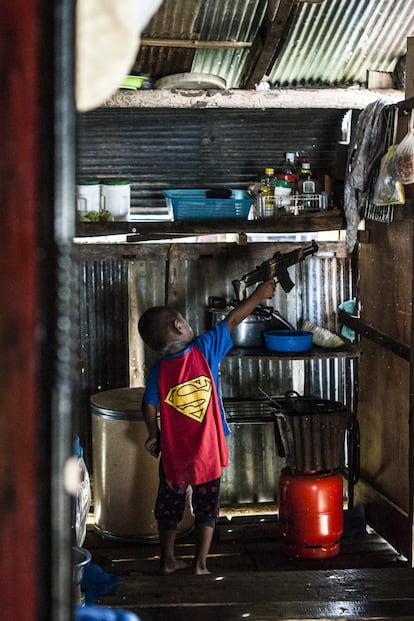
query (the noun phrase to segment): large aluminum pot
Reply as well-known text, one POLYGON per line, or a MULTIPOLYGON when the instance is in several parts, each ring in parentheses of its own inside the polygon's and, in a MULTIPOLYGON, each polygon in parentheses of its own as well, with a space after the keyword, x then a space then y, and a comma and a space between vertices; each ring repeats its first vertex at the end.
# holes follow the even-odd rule
MULTIPOLYGON (((270 307, 258 306, 252 313, 233 329, 232 336, 235 347, 262 347, 264 344, 264 332, 271 329, 293 328, 290 323, 270 307)), ((234 305, 226 305, 224 298, 210 298, 206 316, 206 328, 210 329, 218 322, 224 320, 229 313, 234 309, 234 305)))

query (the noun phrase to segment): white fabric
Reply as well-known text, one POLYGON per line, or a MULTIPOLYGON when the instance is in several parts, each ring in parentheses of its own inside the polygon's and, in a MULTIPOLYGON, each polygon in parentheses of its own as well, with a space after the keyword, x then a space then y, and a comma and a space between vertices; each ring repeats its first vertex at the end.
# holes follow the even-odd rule
POLYGON ((98 107, 116 90, 133 65, 139 49, 141 32, 161 4, 163 0, 77 0, 76 17, 76 65, 75 78, 76 107, 80 111, 85 111, 98 107))

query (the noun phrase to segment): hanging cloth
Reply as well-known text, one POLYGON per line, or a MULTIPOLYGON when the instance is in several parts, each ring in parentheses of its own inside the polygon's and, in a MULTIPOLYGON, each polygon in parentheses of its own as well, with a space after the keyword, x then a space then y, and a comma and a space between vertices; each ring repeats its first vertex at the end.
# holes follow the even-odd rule
POLYGON ((368 208, 372 204, 370 200, 378 173, 381 159, 388 147, 384 145, 390 130, 390 121, 389 117, 391 101, 385 98, 380 98, 366 107, 361 113, 359 117, 354 137, 350 145, 344 191, 344 210, 347 223, 346 240, 346 247, 351 252, 356 245, 358 227, 368 208))

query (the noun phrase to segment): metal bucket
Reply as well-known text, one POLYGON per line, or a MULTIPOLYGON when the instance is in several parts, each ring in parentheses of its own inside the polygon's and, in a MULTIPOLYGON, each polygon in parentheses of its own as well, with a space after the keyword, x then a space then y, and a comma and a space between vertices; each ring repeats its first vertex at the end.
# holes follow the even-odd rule
POLYGON ((84 570, 86 566, 90 563, 91 559, 91 554, 87 549, 76 546, 72 546, 72 579, 73 587, 79 586, 82 580, 84 570))
POLYGON ((345 457, 345 432, 350 420, 350 414, 347 408, 339 402, 309 397, 301 397, 295 393, 290 393, 288 397, 275 399, 280 408, 275 410, 279 432, 285 455, 287 466, 294 472, 334 472, 343 466, 345 457))
MULTIPOLYGON (((123 541, 158 541, 158 532, 153 510, 158 487, 158 461, 145 450, 144 443, 147 437, 147 429, 140 409, 143 392, 143 388, 119 388, 94 394, 91 398, 94 489, 95 521, 95 529, 106 538, 123 541)), ((183 535, 192 529, 194 520, 188 501, 186 510, 177 535, 183 535)))
POLYGON ((91 561, 92 556, 90 552, 84 548, 77 546, 72 546, 72 592, 73 602, 75 606, 83 605, 81 599, 85 597, 81 591, 81 584, 85 568, 91 561))

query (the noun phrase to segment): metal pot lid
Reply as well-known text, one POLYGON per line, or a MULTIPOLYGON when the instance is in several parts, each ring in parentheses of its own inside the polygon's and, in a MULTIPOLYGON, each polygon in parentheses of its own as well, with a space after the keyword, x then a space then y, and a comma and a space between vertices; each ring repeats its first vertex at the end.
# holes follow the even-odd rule
POLYGON ((344 413, 349 414, 348 409, 340 402, 330 400, 312 396, 308 397, 303 397, 294 391, 289 391, 283 398, 275 397, 269 398, 275 407, 276 405, 274 414, 281 417, 286 416, 324 414, 333 414, 344 413))
POLYGON ((305 415, 326 414, 330 414, 334 415, 340 413, 347 413, 348 411, 342 403, 328 400, 313 398, 301 398, 293 401, 289 399, 278 399, 280 410, 275 411, 276 416, 293 416, 297 415, 301 416, 305 415))
POLYGON ((187 73, 175 74, 161 78, 155 82, 155 89, 173 89, 177 88, 186 89, 226 89, 226 81, 222 78, 216 75, 204 73, 187 73))

